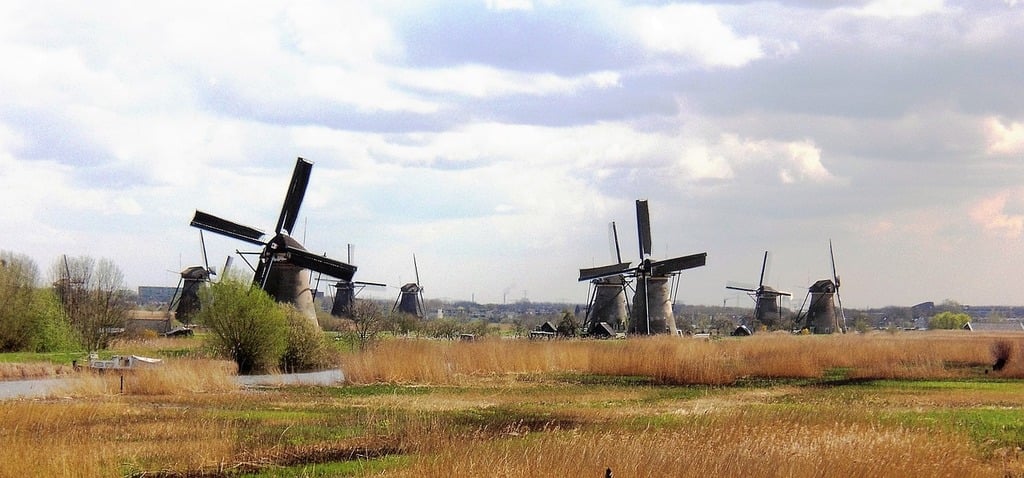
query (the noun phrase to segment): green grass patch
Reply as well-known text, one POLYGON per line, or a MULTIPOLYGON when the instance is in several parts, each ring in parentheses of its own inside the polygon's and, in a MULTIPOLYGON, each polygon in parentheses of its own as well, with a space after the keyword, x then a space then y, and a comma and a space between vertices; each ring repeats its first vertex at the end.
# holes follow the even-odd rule
POLYGON ((882 419, 913 428, 936 429, 964 433, 971 439, 972 443, 984 452, 991 452, 998 449, 1024 447, 1024 409, 1009 408, 981 407, 983 408, 933 410, 921 412, 913 411, 885 413, 882 419))
POLYGON ((259 473, 243 474, 238 476, 249 478, 278 477, 284 478, 297 477, 338 477, 378 475, 386 471, 407 466, 412 458, 402 455, 392 455, 374 459, 364 459, 348 461, 298 465, 283 467, 275 467, 259 473))
POLYGON ((73 360, 77 360, 81 363, 88 355, 83 351, 74 351, 72 352, 54 352, 46 353, 24 352, 16 352, 0 353, 0 362, 7 363, 21 363, 48 362, 56 364, 70 365, 73 360))

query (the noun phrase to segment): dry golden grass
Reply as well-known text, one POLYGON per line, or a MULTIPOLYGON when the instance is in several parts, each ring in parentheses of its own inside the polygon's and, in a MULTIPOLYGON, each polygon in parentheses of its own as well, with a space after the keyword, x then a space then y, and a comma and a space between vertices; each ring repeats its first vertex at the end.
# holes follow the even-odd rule
POLYGON ((876 477, 933 476, 965 477, 998 476, 998 469, 974 456, 964 439, 954 434, 925 432, 898 427, 884 427, 828 416, 789 413, 784 416, 755 410, 731 410, 710 416, 702 416, 676 426, 602 430, 589 427, 540 431, 512 427, 503 431, 504 436, 496 439, 449 438, 449 442, 436 444, 436 450, 419 456, 409 467, 384 475, 401 477, 482 476, 603 476, 606 469, 611 468, 616 476, 646 477, 769 476, 804 477, 876 477))
POLYGON ((777 476, 798 477, 857 476, 1024 476, 1018 437, 1024 432, 1023 383, 1015 380, 845 382, 834 370, 841 368, 846 376, 881 378, 1023 377, 1019 338, 952 333, 814 337, 797 337, 784 334, 712 341, 667 337, 613 341, 481 341, 476 343, 400 340, 383 343, 373 351, 347 356, 342 366, 348 379, 375 385, 238 390, 229 363, 197 360, 170 360, 162 367, 125 374, 125 393, 120 393, 120 373, 88 377, 70 399, 0 401, 0 476, 118 476, 166 472, 165 476, 228 476, 241 470, 262 471, 265 476, 307 476, 309 468, 288 474, 280 467, 350 460, 356 455, 404 454, 408 458, 372 472, 374 476, 602 476, 608 467, 618 476, 777 476), (1010 359, 1004 371, 984 373, 998 341, 1010 342, 1010 359), (972 418, 1006 417, 1010 422, 963 427, 972 418), (828 380, 801 380, 829 373, 828 380))
POLYGON ((162 351, 182 351, 186 350, 193 354, 202 352, 203 338, 194 336, 190 337, 161 337, 139 337, 128 340, 116 341, 111 348, 111 352, 118 354, 133 354, 147 356, 160 355, 162 351))
POLYGON ((86 371, 74 380, 69 382, 67 388, 55 391, 53 396, 66 396, 87 397, 117 394, 142 395, 183 395, 236 390, 240 387, 235 379, 236 368, 233 362, 218 360, 168 360, 159 365, 121 372, 115 371, 94 372, 86 371))
POLYGON ((1006 367, 993 376, 1013 378, 1024 377, 1023 334, 1013 336, 981 335, 964 332, 929 332, 921 333, 814 336, 794 336, 787 334, 766 334, 738 339, 710 340, 669 337, 635 338, 623 341, 525 341, 496 339, 473 342, 454 342, 419 340, 396 340, 384 342, 372 349, 346 358, 341 365, 349 381, 356 383, 411 383, 460 384, 485 376, 505 376, 528 373, 569 372, 601 375, 650 377, 659 383, 725 385, 746 378, 806 378, 821 377, 831 370, 842 369, 848 378, 941 379, 975 376, 995 362, 993 345, 1004 342, 1013 351, 1006 367))
POLYGON ((118 476, 133 468, 171 463, 177 466, 196 468, 214 463, 233 453, 235 429, 230 424, 191 415, 190 409, 161 407, 121 401, 103 402, 48 403, 25 401, 0 402, 0 423, 4 424, 0 436, 0 476, 118 476))
POLYGON ((0 363, 0 380, 22 380, 27 379, 50 378, 62 376, 66 376, 73 373, 74 371, 70 364, 66 365, 56 364, 48 362, 32 362, 28 363, 0 363))

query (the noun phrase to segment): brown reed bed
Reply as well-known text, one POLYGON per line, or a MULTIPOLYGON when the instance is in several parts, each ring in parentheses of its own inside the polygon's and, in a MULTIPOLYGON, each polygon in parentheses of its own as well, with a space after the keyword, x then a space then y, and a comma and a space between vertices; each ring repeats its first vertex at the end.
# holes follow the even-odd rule
POLYGON ((186 395, 237 390, 239 386, 235 379, 236 367, 233 362, 221 360, 193 359, 169 359, 158 365, 123 371, 112 370, 102 371, 93 371, 85 370, 68 383, 66 387, 55 391, 53 396, 67 396, 84 397, 122 394, 147 396, 156 395, 186 395))
POLYGON ((622 341, 532 341, 495 339, 473 342, 455 342, 424 340, 388 340, 367 351, 347 357, 341 362, 348 381, 355 383, 413 383, 458 384, 484 377, 509 376, 520 374, 563 372, 600 375, 649 377, 657 383, 725 385, 749 378, 768 379, 820 378, 836 372, 849 379, 947 379, 977 376, 987 370, 995 376, 1010 378, 1024 378, 1023 334, 1014 336, 978 335, 965 332, 923 332, 895 334, 882 333, 823 336, 795 336, 787 334, 765 334, 744 338, 713 340, 672 337, 634 338, 622 341), (1000 353, 1009 357, 1001 371, 991 370, 1000 353))
POLYGON ((417 456, 410 466, 385 475, 398 477, 415 476, 579 476, 602 477, 608 469, 616 476, 641 477, 772 476, 801 477, 869 477, 937 476, 964 477, 999 476, 999 467, 983 462, 971 452, 966 440, 954 433, 937 433, 897 426, 883 427, 842 416, 799 413, 774 413, 755 409, 735 410, 697 417, 665 427, 647 427, 640 429, 587 427, 538 431, 509 429, 504 437, 493 439, 455 439, 432 452, 417 456))
POLYGON ((135 376, 120 394, 118 374, 107 374, 65 399, 0 401, 0 476, 240 476, 333 476, 331 464, 353 460, 383 463, 372 476, 602 476, 609 467, 616 477, 652 476, 1024 476, 1019 437, 1024 435, 1023 383, 992 377, 1021 377, 1016 338, 949 333, 816 337, 770 335, 712 341, 667 337, 618 341, 518 341, 446 342, 407 339, 384 342, 374 350, 347 356, 342 366, 348 378, 368 385, 240 390, 233 383, 216 386, 234 373, 229 363, 169 359, 161 374, 135 376), (1010 356, 1001 372, 990 369, 999 354, 1010 356), (889 379, 865 382, 848 379, 854 376, 889 379), (399 454, 404 458, 390 461, 375 458, 399 454))
POLYGON ((24 380, 29 379, 52 378, 66 376, 73 374, 74 370, 71 364, 64 365, 47 362, 28 362, 24 363, 0 363, 0 380, 24 380))

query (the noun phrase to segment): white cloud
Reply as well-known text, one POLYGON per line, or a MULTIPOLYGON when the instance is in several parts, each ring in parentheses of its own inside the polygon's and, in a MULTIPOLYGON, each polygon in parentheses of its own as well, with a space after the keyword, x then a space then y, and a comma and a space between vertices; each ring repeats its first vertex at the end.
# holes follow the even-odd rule
POLYGON ((341 64, 353 67, 376 64, 382 61, 399 57, 403 54, 403 47, 388 20, 372 12, 367 5, 359 2, 303 2, 289 5, 284 30, 289 35, 300 53, 309 60, 320 63, 341 64))
POLYGON ((719 148, 729 160, 734 170, 741 170, 754 168, 774 174, 783 184, 804 183, 819 183, 836 179, 824 166, 821 161, 821 150, 811 141, 782 141, 767 139, 752 139, 742 138, 734 134, 723 134, 719 148))
POLYGON ((448 93, 456 95, 480 98, 505 96, 515 94, 537 95, 558 94, 570 94, 585 88, 605 89, 619 86, 619 73, 611 71, 600 71, 574 77, 564 77, 548 73, 525 73, 503 70, 483 65, 466 65, 457 67, 442 69, 415 71, 396 71, 392 77, 396 83, 413 88, 438 93, 448 93))
POLYGON ((533 10, 534 6, 532 0, 486 0, 486 5, 488 9, 499 11, 516 10, 533 10))
POLYGON ((628 17, 631 27, 643 46, 652 52, 676 55, 692 59, 702 65, 712 67, 738 67, 765 56, 760 40, 755 36, 740 37, 727 25, 721 21, 714 7, 702 5, 686 4, 674 4, 660 7, 637 7, 630 12, 628 17))
POLYGON ((970 209, 969 214, 972 220, 987 232, 1010 239, 1020 238, 1024 230, 1024 214, 1007 213, 1007 203, 1012 199, 1019 204, 1024 198, 1020 191, 1013 192, 1009 191, 1004 191, 980 200, 970 209))
POLYGON ((780 169, 780 177, 784 183, 805 182, 803 181, 816 182, 826 181, 834 178, 821 162, 821 151, 813 143, 805 142, 791 142, 785 145, 784 164, 780 169))
POLYGON ((888 18, 915 17, 937 13, 944 13, 950 10, 945 4, 944 0, 874 0, 855 12, 861 15, 888 18))
POLYGON ((1024 152, 1024 123, 1009 121, 1005 122, 998 118, 988 118, 985 123, 986 129, 988 136, 988 152, 992 154, 1014 154, 1024 152))

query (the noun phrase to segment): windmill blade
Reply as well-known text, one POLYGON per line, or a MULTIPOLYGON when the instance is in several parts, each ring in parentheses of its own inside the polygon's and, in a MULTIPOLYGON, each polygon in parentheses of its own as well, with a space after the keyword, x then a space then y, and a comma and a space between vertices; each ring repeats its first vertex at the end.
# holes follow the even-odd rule
POLYGON ((259 284, 260 288, 265 288, 269 273, 274 261, 274 255, 271 254, 266 257, 262 255, 254 271, 253 283, 259 284))
POLYGON ((579 281, 586 281, 615 275, 622 274, 629 270, 631 263, 628 262, 622 263, 586 269, 580 269, 579 281))
POLYGON ((416 283, 418 285, 420 284, 420 280, 418 272, 418 267, 415 254, 413 254, 414 267, 416 283))
POLYGON ((203 261, 203 265, 207 272, 212 275, 216 275, 216 272, 210 268, 206 249, 205 242, 204 234, 202 229, 199 230, 200 236, 200 240, 202 252, 203 261))
POLYGON ((667 275, 679 271, 704 266, 706 263, 707 253, 701 253, 653 262, 650 265, 650 269, 653 275, 660 276, 667 275))
POLYGON ((780 296, 787 296, 788 298, 792 294, 789 292, 777 290, 769 286, 763 286, 761 289, 763 295, 780 296))
POLYGON ((651 255, 652 245, 649 210, 647 200, 636 200, 636 208, 639 246, 641 260, 651 255))
POLYGON ((264 245, 261 239, 265 234, 261 230, 247 226, 241 225, 212 215, 198 210, 196 210, 190 226, 240 240, 257 245, 264 245))
POLYGON ((312 167, 312 163, 300 157, 297 160, 289 186, 275 230, 275 232, 280 233, 284 231, 291 235, 308 185, 312 167))
POLYGON ((609 225, 610 231, 609 230, 610 236, 610 243, 613 248, 612 250, 613 256, 612 256, 616 263, 622 263, 621 252, 618 239, 616 223, 613 221, 609 225))
POLYGON ((180 299, 178 295, 181 290, 184 280, 184 276, 180 277, 174 292, 172 294, 171 298, 168 303, 168 307, 167 311, 169 312, 174 309, 175 306, 180 299))
POLYGON ((836 271, 836 268, 832 241, 830 238, 829 241, 830 255, 835 286, 835 294, 840 311, 840 315, 843 322, 843 330, 846 331, 846 322, 845 313, 842 304, 840 292, 840 279, 836 271))
POLYGON ((840 284, 838 275, 837 275, 835 262, 832 242, 830 238, 829 242, 830 254, 833 276, 834 281, 837 291, 839 290, 840 284))
POLYGON ((752 285, 730 281, 724 286, 728 289, 741 291, 751 293, 757 292, 758 288, 752 285))
POLYGON ((357 268, 354 266, 320 255, 314 254, 302 249, 298 249, 290 246, 285 246, 285 252, 289 253, 289 258, 290 262, 300 267, 339 279, 347 281, 351 281, 357 268))
POLYGON ((354 281, 351 283, 358 285, 366 287, 385 288, 387 287, 387 285, 383 283, 379 283, 362 281, 354 281))
POLYGON ((759 281, 759 288, 763 287, 768 263, 769 253, 768 251, 765 251, 762 267, 761 273, 759 281))
POLYGON ((229 255, 226 258, 220 277, 222 279, 228 275, 229 269, 233 262, 233 256, 229 255))

